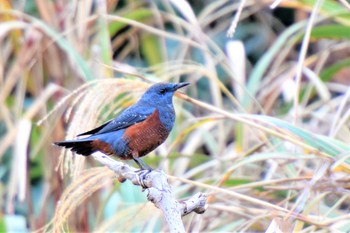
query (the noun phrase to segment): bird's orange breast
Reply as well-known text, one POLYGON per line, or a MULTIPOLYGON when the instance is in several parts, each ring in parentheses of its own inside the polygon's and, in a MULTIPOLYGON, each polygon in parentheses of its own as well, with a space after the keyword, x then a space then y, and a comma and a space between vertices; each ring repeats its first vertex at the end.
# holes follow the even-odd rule
POLYGON ((159 116, 159 111, 155 110, 147 119, 141 122, 131 126, 126 129, 123 137, 125 138, 128 143, 129 153, 129 157, 131 155, 140 157, 145 155, 153 150, 166 140, 169 134, 169 132, 161 122, 159 116))

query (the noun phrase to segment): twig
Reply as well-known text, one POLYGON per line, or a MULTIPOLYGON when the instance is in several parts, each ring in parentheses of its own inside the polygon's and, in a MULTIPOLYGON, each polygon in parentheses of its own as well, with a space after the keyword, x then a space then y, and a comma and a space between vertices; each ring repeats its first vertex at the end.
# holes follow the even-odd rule
POLYGON ((276 0, 270 5, 270 9, 274 9, 283 1, 281 0, 276 0))
POLYGON ((96 152, 91 155, 93 158, 109 168, 116 174, 119 181, 122 182, 129 180, 135 185, 139 185, 148 191, 147 198, 158 208, 162 210, 170 232, 185 232, 185 230, 181 217, 193 212, 200 214, 204 213, 207 207, 206 203, 207 197, 202 193, 198 193, 189 199, 180 203, 173 198, 171 188, 167 180, 167 175, 163 172, 154 170, 150 171, 146 170, 138 170, 123 163, 115 160, 100 152, 96 152))
POLYGON ((227 32, 227 37, 231 38, 233 37, 241 14, 246 1, 247 0, 241 0, 239 7, 233 20, 230 26, 230 27, 227 32))
POLYGON ((297 88, 295 92, 293 107, 294 109, 294 124, 297 125, 297 124, 299 116, 298 110, 299 112, 299 96, 301 88, 301 84, 302 72, 304 65, 306 55, 309 44, 310 37, 313 25, 317 16, 317 14, 322 5, 324 1, 322 0, 317 0, 313 8, 309 19, 307 24, 300 51, 298 61, 296 68, 295 81, 297 85, 297 88))

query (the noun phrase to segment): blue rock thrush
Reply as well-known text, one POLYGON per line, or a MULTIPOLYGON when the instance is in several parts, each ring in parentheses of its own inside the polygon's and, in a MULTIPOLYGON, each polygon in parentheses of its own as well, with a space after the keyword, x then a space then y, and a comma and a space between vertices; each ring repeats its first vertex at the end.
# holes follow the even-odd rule
POLYGON ((175 113, 173 105, 172 98, 176 90, 185 86, 189 85, 189 83, 158 83, 151 86, 142 96, 138 102, 126 109, 114 119, 96 128, 76 136, 91 135, 87 137, 53 143, 56 145, 68 148, 72 151, 82 155, 87 156, 98 151, 108 155, 113 155, 123 160, 133 159, 141 169, 152 169, 139 158, 144 156, 156 148, 165 141, 173 127, 175 119, 175 113))

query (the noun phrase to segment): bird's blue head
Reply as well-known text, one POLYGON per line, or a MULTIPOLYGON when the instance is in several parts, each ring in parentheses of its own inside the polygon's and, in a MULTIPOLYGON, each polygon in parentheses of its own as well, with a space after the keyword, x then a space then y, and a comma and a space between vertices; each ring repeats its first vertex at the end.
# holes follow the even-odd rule
POLYGON ((176 90, 185 86, 189 85, 191 83, 185 82, 181 83, 158 83, 153 85, 145 92, 141 98, 141 101, 144 101, 149 103, 150 104, 172 104, 172 98, 176 90))

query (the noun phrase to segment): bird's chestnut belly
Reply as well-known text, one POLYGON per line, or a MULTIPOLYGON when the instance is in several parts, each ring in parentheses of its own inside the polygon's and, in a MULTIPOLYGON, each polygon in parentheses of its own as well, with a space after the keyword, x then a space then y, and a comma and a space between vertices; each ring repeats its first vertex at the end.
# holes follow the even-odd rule
POLYGON ((136 124, 126 129, 123 138, 127 143, 128 151, 126 157, 130 159, 135 156, 137 157, 141 157, 147 154, 153 150, 165 141, 169 134, 169 132, 166 128, 161 122, 159 118, 159 113, 157 109, 153 114, 144 121, 136 124))

